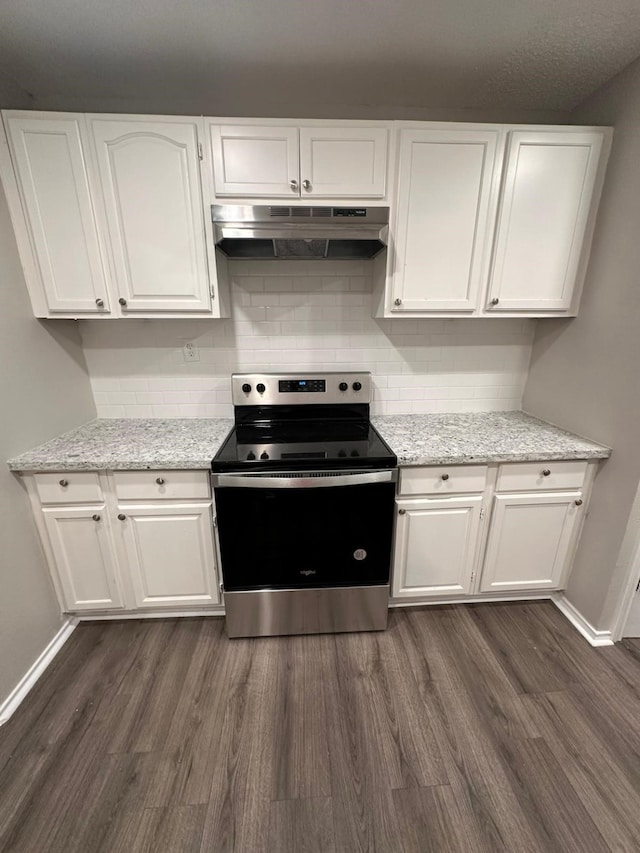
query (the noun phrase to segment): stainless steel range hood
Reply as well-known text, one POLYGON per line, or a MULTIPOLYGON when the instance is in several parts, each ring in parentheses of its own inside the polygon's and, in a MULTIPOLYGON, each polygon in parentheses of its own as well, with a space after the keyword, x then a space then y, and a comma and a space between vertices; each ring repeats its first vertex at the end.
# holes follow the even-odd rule
POLYGON ((389 207, 277 206, 256 206, 212 205, 212 216, 216 247, 231 259, 360 259, 373 258, 387 246, 389 213, 389 207))

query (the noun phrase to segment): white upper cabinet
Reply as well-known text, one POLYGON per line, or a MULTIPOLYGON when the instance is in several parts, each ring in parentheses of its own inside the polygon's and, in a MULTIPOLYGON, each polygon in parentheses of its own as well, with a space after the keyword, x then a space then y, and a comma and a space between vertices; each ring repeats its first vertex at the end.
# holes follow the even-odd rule
POLYGON ((215 196, 251 197, 256 196, 287 197, 299 196, 299 171, 298 128, 288 126, 232 125, 221 125, 209 124, 213 165, 215 196))
POLYGON ((392 272, 393 284, 387 293, 387 310, 395 314, 406 312, 450 312, 470 313, 476 311, 480 289, 486 274, 491 233, 491 216, 495 214, 496 185, 495 168, 502 138, 499 130, 434 130, 413 129, 400 132, 400 168, 398 181, 395 238, 395 259, 392 272))
POLYGON ((124 119, 92 115, 88 119, 95 147, 95 155, 104 215, 111 244, 116 293, 123 312, 209 312, 211 306, 204 219, 204 209, 200 179, 200 154, 197 123, 193 120, 141 118, 124 119))
POLYGON ((13 166, 8 157, 0 157, 0 170, 10 206, 20 252, 36 316, 60 313, 89 314, 110 312, 107 284, 90 191, 87 166, 83 149, 84 116, 57 114, 45 118, 7 112, 4 118, 13 166))
POLYGON ((565 130, 515 131, 509 133, 507 152, 487 307, 492 312, 566 312, 570 310, 597 179, 599 162, 604 139, 602 131, 569 131, 565 130))
POLYGON ((302 197, 341 198, 382 198, 385 194, 387 163, 387 146, 388 132, 387 128, 365 127, 332 127, 300 127, 300 173, 302 197))
POLYGON ((244 124, 235 125, 217 124, 211 121, 209 126, 215 193, 217 197, 324 198, 342 199, 353 198, 383 198, 386 191, 388 137, 389 131, 386 126, 361 126, 357 124, 311 126, 244 124))

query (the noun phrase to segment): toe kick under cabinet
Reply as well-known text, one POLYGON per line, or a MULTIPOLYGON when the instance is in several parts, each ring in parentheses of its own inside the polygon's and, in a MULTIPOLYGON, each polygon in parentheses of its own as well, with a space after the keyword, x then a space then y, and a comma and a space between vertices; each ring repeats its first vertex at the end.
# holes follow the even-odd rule
POLYGON ((219 603, 213 528, 212 503, 208 474, 202 471, 152 471, 37 473, 24 477, 62 611, 71 613, 109 611, 142 611, 154 609, 208 607, 219 603))
POLYGON ((480 465, 425 466, 401 468, 397 503, 392 595, 395 600, 427 600, 474 596, 493 597, 527 596, 562 589, 565 585, 577 544, 598 461, 562 460, 549 462, 528 462, 480 465))

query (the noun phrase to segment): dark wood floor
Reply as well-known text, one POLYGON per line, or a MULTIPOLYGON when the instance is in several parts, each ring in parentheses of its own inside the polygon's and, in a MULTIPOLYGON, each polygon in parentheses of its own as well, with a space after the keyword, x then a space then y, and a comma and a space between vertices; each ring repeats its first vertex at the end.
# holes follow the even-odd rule
POLYGON ((227 641, 221 618, 82 623, 13 719, 0 730, 0 851, 219 852, 268 853, 480 851, 591 853, 640 849, 640 642, 628 641, 613 648, 592 649, 549 602, 523 604, 462 606, 393 611, 387 633, 227 641))

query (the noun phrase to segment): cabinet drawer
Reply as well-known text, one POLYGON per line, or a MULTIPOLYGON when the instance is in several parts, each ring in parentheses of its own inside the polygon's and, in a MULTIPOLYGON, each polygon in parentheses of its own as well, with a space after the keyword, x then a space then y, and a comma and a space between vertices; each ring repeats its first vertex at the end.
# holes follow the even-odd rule
POLYGON ((487 474, 487 466, 480 465, 438 466, 407 468, 400 468, 400 495, 436 494, 440 495, 484 492, 487 474))
POLYGON ((94 472, 73 472, 69 473, 44 473, 33 475, 40 500, 43 504, 53 504, 76 503, 98 502, 103 500, 98 474, 94 472))
POLYGON ((119 500, 158 499, 186 499, 199 498, 206 499, 210 497, 209 478, 208 474, 202 471, 159 470, 137 471, 115 472, 114 481, 116 495, 119 500))
POLYGON ((500 492, 580 488, 584 481, 588 463, 584 461, 550 461, 548 462, 535 462, 517 463, 501 465, 499 469, 496 490, 500 492))

